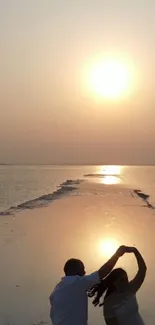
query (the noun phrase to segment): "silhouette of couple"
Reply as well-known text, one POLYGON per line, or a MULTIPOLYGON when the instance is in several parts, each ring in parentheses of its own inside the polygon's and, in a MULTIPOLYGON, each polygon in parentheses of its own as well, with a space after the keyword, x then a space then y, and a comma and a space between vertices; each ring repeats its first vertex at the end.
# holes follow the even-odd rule
POLYGON ((109 325, 145 325, 139 313, 137 300, 136 298, 136 294, 145 279, 146 271, 146 265, 143 258, 138 250, 134 247, 120 246, 114 255, 97 271, 89 275, 85 275, 85 268, 83 263, 79 260, 75 259, 71 259, 67 261, 64 267, 64 271, 65 275, 55 288, 50 297, 51 311, 50 315, 53 325, 87 325, 88 315, 88 297, 94 297, 93 302, 94 306, 103 306, 103 312, 106 324, 109 325), (126 271, 120 268, 113 269, 119 258, 123 256, 126 253, 134 253, 138 266, 138 272, 132 281, 129 281, 126 271), (100 298, 102 298, 101 303, 100 298))

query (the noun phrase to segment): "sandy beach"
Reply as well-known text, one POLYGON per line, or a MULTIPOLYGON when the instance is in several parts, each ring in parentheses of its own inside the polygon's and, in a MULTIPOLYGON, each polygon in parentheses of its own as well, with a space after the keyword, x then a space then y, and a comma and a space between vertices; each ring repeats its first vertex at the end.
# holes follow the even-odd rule
MULTIPOLYGON (((141 313, 147 325, 153 325, 155 321, 155 304, 154 300, 155 292, 155 282, 154 278, 155 270, 155 255, 152 253, 155 246, 155 238, 154 234, 155 220, 154 211, 144 206, 143 202, 135 195, 131 195, 132 191, 120 185, 105 185, 94 182, 85 181, 78 185, 76 190, 72 191, 66 196, 54 201, 47 207, 37 209, 27 210, 8 216, 1 216, 0 221, 0 257, 1 261, 0 292, 0 325, 17 325, 50 324, 49 313, 49 303, 48 298, 55 285, 63 275, 63 266, 66 260, 71 257, 76 257, 82 259, 86 266, 87 273, 94 271, 101 266, 114 251, 119 244, 134 245, 138 247, 144 256, 148 267, 148 271, 146 280, 138 295, 141 313)), ((136 265, 134 257, 127 255, 120 260, 119 265, 123 266, 128 272, 131 278, 136 272, 136 265)), ((104 324, 101 309, 92 307, 90 300, 89 321, 89 325, 98 324, 104 324)))

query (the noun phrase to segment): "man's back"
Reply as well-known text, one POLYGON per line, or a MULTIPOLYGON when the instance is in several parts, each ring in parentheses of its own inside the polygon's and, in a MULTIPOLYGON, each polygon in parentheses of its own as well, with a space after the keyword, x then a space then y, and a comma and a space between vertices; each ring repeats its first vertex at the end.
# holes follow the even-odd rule
POLYGON ((98 272, 95 272, 90 275, 86 276, 77 276, 79 275, 71 276, 65 276, 61 281, 56 287, 50 297, 51 309, 51 317, 53 325, 87 325, 88 311, 88 305, 87 290, 100 281, 98 272))

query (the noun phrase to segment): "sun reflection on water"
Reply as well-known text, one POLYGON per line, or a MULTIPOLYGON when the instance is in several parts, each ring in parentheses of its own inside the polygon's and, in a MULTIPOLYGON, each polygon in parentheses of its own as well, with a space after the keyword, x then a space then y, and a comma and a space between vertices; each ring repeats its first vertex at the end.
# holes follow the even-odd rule
POLYGON ((100 183, 107 185, 117 184, 121 183, 121 177, 122 167, 117 165, 118 166, 114 166, 108 165, 110 166, 100 166, 97 172, 101 176, 100 179, 100 183))
POLYGON ((119 184, 120 182, 120 178, 115 176, 104 176, 101 181, 102 183, 106 185, 119 184))
POLYGON ((121 173, 121 166, 115 165, 117 166, 108 165, 110 166, 100 166, 100 174, 111 176, 115 176, 117 175, 118 177, 121 173))

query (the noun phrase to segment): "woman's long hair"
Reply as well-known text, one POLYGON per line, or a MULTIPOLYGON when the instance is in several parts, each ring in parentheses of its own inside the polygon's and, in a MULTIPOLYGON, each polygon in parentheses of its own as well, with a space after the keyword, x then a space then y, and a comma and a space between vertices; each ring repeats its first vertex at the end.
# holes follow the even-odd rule
POLYGON ((126 271, 121 268, 116 268, 118 269, 115 269, 103 280, 98 284, 92 287, 88 292, 88 297, 95 297, 93 301, 94 306, 97 306, 99 303, 99 306, 101 306, 105 303, 104 302, 100 303, 100 298, 104 295, 104 299, 116 290, 115 285, 115 281, 124 275, 127 277, 127 275, 126 271), (103 294, 105 293, 105 295, 103 294))

